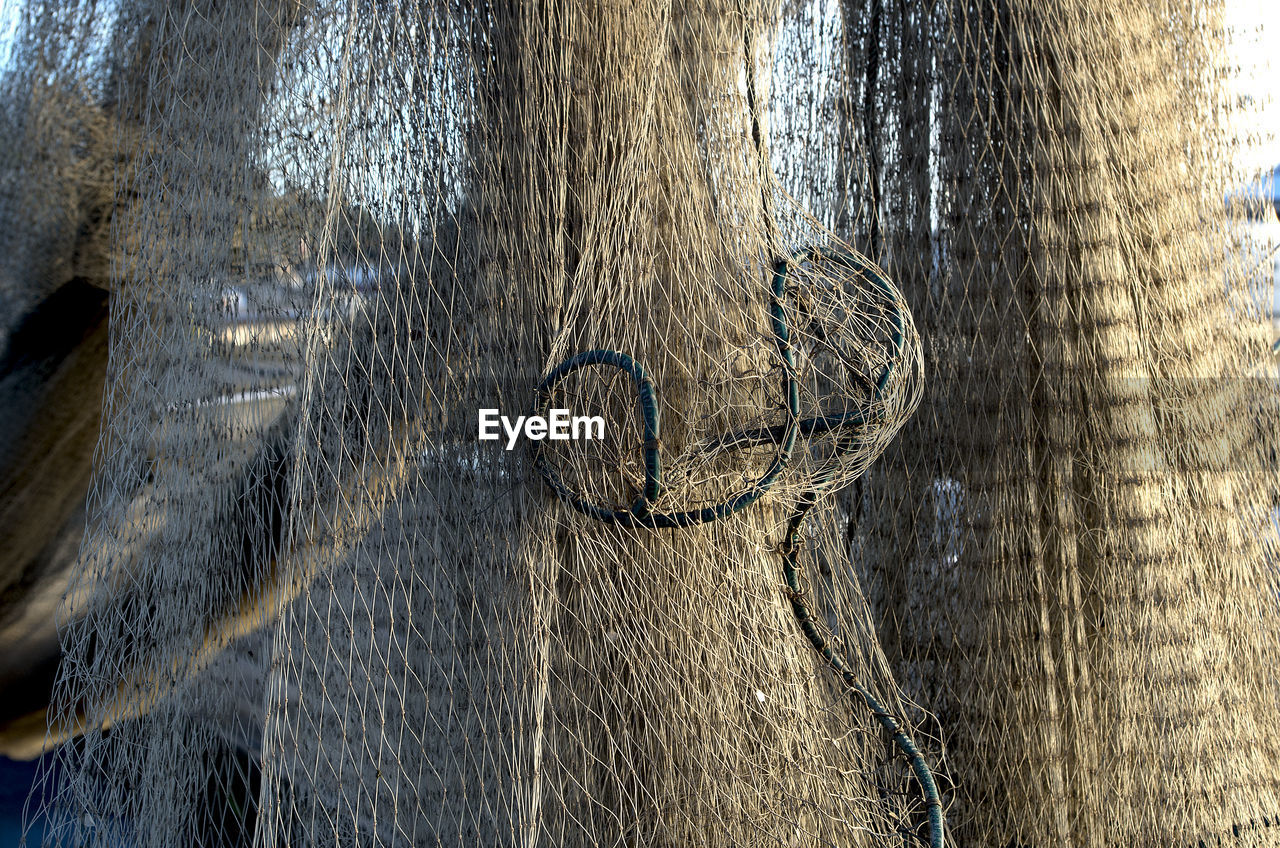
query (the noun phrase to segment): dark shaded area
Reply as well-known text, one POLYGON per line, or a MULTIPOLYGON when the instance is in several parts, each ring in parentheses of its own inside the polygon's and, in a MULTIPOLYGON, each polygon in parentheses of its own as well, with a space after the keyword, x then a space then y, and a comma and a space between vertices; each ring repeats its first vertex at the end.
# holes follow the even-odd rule
MULTIPOLYGON (((23 812, 30 789, 37 777, 38 761, 19 762, 0 756, 0 848, 15 848, 21 843, 23 812)), ((42 831, 39 827, 34 827, 28 840, 37 844, 42 831)))
POLYGON ((80 280, 63 286, 28 315, 11 338, 0 364, 0 522, 0 551, 0 623, 4 622, 51 564, 59 549, 58 529, 71 532, 82 522, 82 505, 100 425, 107 350, 107 292, 80 280))
POLYGON ((225 748, 213 758, 217 761, 209 764, 204 803, 198 809, 199 822, 193 831, 202 835, 202 844, 213 846, 250 846, 253 842, 258 813, 257 804, 261 778, 261 770, 255 757, 242 750, 225 748))
POLYGON ((12 732, 28 735, 38 727, 13 727, 16 720, 44 707, 48 702, 60 655, 51 606, 63 587, 84 531, 84 504, 100 429, 108 347, 108 293, 81 278, 65 284, 24 318, 0 359, 0 693, 0 744, 12 732))

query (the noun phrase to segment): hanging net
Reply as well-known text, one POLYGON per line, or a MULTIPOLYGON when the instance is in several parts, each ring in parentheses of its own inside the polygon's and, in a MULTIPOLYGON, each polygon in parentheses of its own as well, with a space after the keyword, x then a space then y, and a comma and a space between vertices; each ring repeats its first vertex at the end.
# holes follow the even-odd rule
MULTIPOLYGON (((29 317, 109 295, 109 354, 101 335, 72 395, 102 420, 88 488, 78 545, 57 617, 62 649, 27 838, 42 845, 661 846, 1280 846, 1277 399, 1268 328, 1248 299, 1258 263, 1243 261, 1241 211, 1222 202, 1237 173, 1219 8, 1193 1, 667 2, 125 1, 12 3, 0 133, 0 337, 10 384, 38 379, 29 317)), ((56 436, 60 422, 32 412, 12 427, 56 436)))

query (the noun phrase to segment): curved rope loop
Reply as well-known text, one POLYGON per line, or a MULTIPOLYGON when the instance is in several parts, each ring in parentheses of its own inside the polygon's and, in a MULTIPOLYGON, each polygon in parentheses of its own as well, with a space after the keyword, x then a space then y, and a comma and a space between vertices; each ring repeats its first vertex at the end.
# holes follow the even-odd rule
POLYGON ((812 246, 774 264, 769 309, 774 342, 784 365, 787 420, 784 425, 730 433, 716 441, 717 446, 735 449, 774 443, 778 448, 767 470, 747 487, 714 506, 670 512, 651 511, 663 490, 659 411, 654 384, 643 366, 628 354, 601 348, 580 353, 557 365, 538 383, 533 408, 536 415, 548 404, 557 385, 568 375, 588 366, 608 366, 629 374, 635 387, 643 432, 644 485, 630 509, 596 505, 569 487, 543 457, 540 443, 534 442, 534 466, 552 490, 575 510, 598 520, 620 526, 665 529, 686 527, 726 518, 757 502, 769 491, 790 464, 797 439, 837 432, 834 458, 801 495, 789 519, 781 551, 786 592, 795 617, 805 637, 827 665, 835 671, 848 692, 862 702, 908 760, 919 784, 927 812, 930 848, 945 848, 945 819, 938 786, 929 765, 901 723, 856 678, 819 629, 802 593, 800 579, 801 528, 807 515, 829 487, 841 457, 851 454, 864 444, 854 430, 872 422, 858 409, 800 420, 800 386, 784 308, 787 278, 793 264, 828 259, 870 280, 884 296, 892 322, 892 354, 873 385, 872 401, 880 401, 904 351, 905 320, 893 287, 874 263, 859 254, 812 246))

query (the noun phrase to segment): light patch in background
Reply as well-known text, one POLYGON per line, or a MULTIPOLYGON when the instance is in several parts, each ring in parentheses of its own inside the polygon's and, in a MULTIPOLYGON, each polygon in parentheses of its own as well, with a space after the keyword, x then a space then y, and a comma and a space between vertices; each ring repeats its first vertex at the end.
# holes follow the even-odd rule
POLYGON ((1280 5, 1273 0, 1229 0, 1224 7, 1224 23, 1228 30, 1230 39, 1228 57, 1238 70, 1232 79, 1233 92, 1247 108, 1237 114, 1239 137, 1242 143, 1237 164, 1250 177, 1280 164, 1280 60, 1275 58, 1280 51, 1280 5))
POLYGON ((8 72, 21 15, 21 8, 25 5, 24 0, 0 0, 0 74, 8 72))

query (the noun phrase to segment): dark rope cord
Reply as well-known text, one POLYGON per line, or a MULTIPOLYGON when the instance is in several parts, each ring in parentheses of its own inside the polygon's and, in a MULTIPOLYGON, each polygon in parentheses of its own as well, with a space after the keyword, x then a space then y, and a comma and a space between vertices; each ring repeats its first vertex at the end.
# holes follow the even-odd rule
MULTIPOLYGON (((716 506, 672 512, 655 512, 651 509, 663 491, 659 410, 654 385, 643 365, 622 352, 599 349, 578 354, 554 367, 538 384, 533 410, 536 416, 548 405, 558 384, 571 373, 590 366, 607 366, 629 373, 636 388, 642 425, 645 484, 629 510, 594 504, 568 486, 546 459, 540 442, 534 442, 534 467, 557 495, 576 510, 597 520, 625 527, 672 528, 691 526, 723 519, 752 505, 770 490, 790 463, 797 437, 837 432, 835 458, 846 456, 864 444, 857 429, 869 422, 860 411, 800 419, 799 382, 783 305, 790 262, 781 259, 775 264, 769 309, 777 349, 784 365, 787 421, 781 426, 731 434, 712 443, 723 450, 773 443, 778 446, 772 462, 757 480, 716 506)), ((789 520, 782 548, 784 580, 793 613, 806 638, 851 694, 859 698, 906 757, 920 785, 928 816, 930 848, 945 848, 945 823, 940 795, 932 771, 902 723, 862 684, 820 631, 802 593, 799 581, 800 532, 807 515, 830 485, 839 462, 832 461, 800 498, 789 520)), ((867 277, 882 291, 893 317, 893 354, 873 387, 873 399, 879 401, 902 354, 905 324, 891 287, 877 267, 861 256, 814 247, 796 255, 793 262, 831 260, 867 277)))

